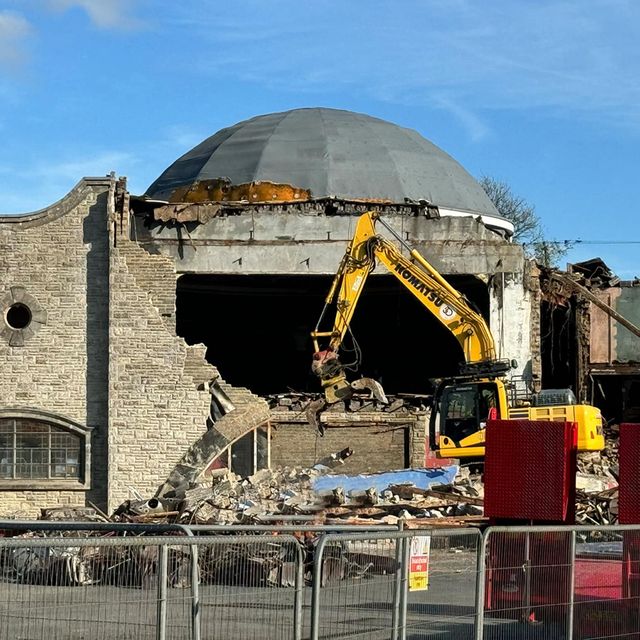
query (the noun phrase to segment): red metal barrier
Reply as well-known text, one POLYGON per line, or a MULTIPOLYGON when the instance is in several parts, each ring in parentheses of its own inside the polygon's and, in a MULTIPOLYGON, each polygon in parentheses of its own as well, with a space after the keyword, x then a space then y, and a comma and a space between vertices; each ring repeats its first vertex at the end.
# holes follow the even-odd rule
POLYGON ((490 518, 511 521, 533 521, 537 523, 574 523, 577 428, 576 423, 515 420, 495 420, 487 422, 484 481, 485 485, 485 515, 490 518))
POLYGON ((630 423, 624 423, 620 425, 619 448, 619 523, 624 524, 640 524, 640 424, 630 423))
MULTIPOLYGON (((619 519, 620 524, 640 524, 640 424, 634 423, 624 423, 620 425, 619 448, 619 482, 618 497, 619 519)), ((635 616, 635 626, 633 631, 640 634, 640 533, 635 531, 623 533, 623 592, 630 608, 635 616)))

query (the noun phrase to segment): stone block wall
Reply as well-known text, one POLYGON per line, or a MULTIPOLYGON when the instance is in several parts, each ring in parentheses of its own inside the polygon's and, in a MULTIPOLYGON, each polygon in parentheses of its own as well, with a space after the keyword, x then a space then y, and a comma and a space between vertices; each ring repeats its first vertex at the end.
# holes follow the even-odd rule
POLYGON ((7 300, 12 291, 29 296, 30 306, 39 308, 23 339, 13 341, 4 317, 6 309, 1 309, 0 322, 4 330, 0 336, 0 409, 28 408, 56 414, 92 429, 91 445, 92 451, 90 489, 67 490, 13 490, 4 488, 0 479, 0 515, 20 513, 30 516, 38 515, 40 508, 58 505, 84 505, 88 499, 104 506, 107 492, 106 469, 108 331, 108 296, 109 204, 114 182, 111 178, 83 179, 65 198, 52 206, 34 214, 19 216, 0 216, 0 301, 7 300))
POLYGON ((210 395, 206 386, 197 385, 216 375, 215 368, 204 365, 195 366, 203 351, 188 346, 175 334, 167 320, 174 316, 176 275, 172 260, 158 255, 154 257, 125 237, 119 236, 111 251, 110 276, 109 467, 109 509, 113 508, 131 496, 130 486, 150 498, 183 454, 206 430, 206 422, 210 409, 210 395), (194 380, 195 373, 204 379, 194 380))

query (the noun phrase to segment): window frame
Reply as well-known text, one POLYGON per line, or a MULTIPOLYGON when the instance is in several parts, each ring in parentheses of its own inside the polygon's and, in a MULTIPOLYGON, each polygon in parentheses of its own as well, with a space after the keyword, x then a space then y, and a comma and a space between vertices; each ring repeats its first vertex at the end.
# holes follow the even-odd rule
POLYGON ((243 463, 250 464, 252 471, 248 476, 240 476, 247 478, 263 469, 271 469, 271 446, 272 432, 271 422, 254 428, 241 436, 228 445, 214 458, 201 475, 205 477, 213 471, 220 468, 211 466, 217 461, 221 461, 226 469, 234 473, 238 473, 234 469, 233 449, 238 442, 249 436, 252 437, 251 446, 251 456, 249 460, 244 460, 243 463), (258 450, 258 432, 264 432, 265 444, 264 456, 261 467, 258 462, 260 456, 258 450))
MULTIPOLYGON (((13 490, 45 491, 64 490, 87 490, 91 488, 91 466, 91 438, 92 428, 76 422, 64 416, 40 410, 21 408, 6 408, 0 410, 0 420, 27 420, 40 422, 51 427, 55 427, 79 438, 80 442, 79 450, 80 456, 79 465, 79 478, 0 478, 0 491, 13 490)), ((49 445, 49 462, 51 459, 51 449, 49 445)), ((14 455, 16 450, 14 441, 14 455)))

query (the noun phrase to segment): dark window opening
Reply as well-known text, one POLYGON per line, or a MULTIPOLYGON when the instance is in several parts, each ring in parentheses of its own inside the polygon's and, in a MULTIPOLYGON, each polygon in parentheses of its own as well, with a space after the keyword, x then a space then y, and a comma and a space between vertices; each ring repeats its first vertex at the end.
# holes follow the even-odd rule
POLYGON ((58 427, 36 420, 24 418, 0 419, 0 480, 81 480, 83 464, 82 456, 83 446, 82 437, 58 427))
POLYGON ((21 303, 15 303, 9 307, 6 313, 6 322, 11 328, 17 330, 26 328, 31 323, 32 317, 31 311, 28 306, 21 303))
POLYGON ((271 455, 270 442, 271 434, 269 426, 252 430, 233 443, 217 458, 211 464, 205 473, 211 473, 218 469, 229 469, 234 473, 244 478, 249 477, 262 469, 269 468, 271 455))
POLYGON ((541 367, 542 375, 541 379, 542 387, 556 389, 569 388, 576 391, 577 387, 576 372, 577 352, 575 311, 572 300, 565 306, 558 305, 543 301, 541 305, 541 367))
POLYGON ((614 375, 593 375, 591 379, 591 402, 600 408, 604 418, 610 423, 617 424, 624 422, 640 422, 640 377, 636 376, 614 375))
MULTIPOLYGON (((311 373, 312 344, 310 334, 316 324, 332 279, 328 276, 286 276, 184 275, 177 282, 177 332, 190 344, 202 342, 207 345, 207 358, 230 384, 247 387, 259 395, 290 391, 320 392, 319 382, 311 373)), ((342 354, 343 362, 355 361, 357 353, 362 354, 356 377, 362 375, 379 379, 388 393, 431 393, 429 378, 454 375, 463 357, 462 349, 453 335, 392 276, 375 274, 370 279, 361 298, 351 326, 356 343, 347 335, 342 354)), ((489 297, 486 285, 473 276, 451 276, 448 280, 459 290, 488 318, 489 297)), ((329 326, 334 319, 327 317, 329 326)))

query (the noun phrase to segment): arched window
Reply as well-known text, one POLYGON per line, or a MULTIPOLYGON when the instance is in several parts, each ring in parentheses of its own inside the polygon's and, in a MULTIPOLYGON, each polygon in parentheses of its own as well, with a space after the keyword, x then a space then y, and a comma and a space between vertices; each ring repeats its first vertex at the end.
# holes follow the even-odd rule
POLYGON ((22 409, 22 410, 0 410, 0 488, 57 489, 88 488, 89 472, 89 429, 60 416, 43 412, 22 409))

